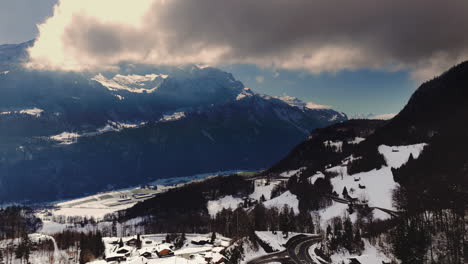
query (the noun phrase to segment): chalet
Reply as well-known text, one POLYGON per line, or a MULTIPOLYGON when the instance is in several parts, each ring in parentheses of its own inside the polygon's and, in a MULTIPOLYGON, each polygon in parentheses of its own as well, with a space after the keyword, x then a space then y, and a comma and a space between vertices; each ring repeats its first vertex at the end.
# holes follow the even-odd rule
POLYGON ((119 241, 118 240, 114 240, 112 241, 108 244, 115 245, 119 244, 119 241))
POLYGON ((174 253, 169 249, 162 249, 162 250, 157 252, 158 257, 161 258, 167 257, 174 256, 174 253))
POLYGON ((209 263, 218 264, 228 263, 227 262, 227 260, 225 256, 219 253, 209 253, 205 255, 205 261, 209 263))
POLYGON ((51 217, 53 215, 50 211, 46 211, 44 214, 44 216, 49 217, 51 217))
POLYGON ((110 255, 105 258, 106 262, 117 262, 126 261, 126 256, 122 254, 114 254, 110 255))
POLYGON ((125 247, 120 248, 115 251, 115 253, 120 254, 127 256, 129 256, 131 252, 133 249, 134 248, 123 246, 125 247))
POLYGON ((136 247, 137 243, 138 243, 136 238, 133 238, 127 241, 126 242, 125 244, 128 246, 136 247))
POLYGON ((145 258, 149 259, 153 257, 153 254, 150 252, 145 252, 139 255, 145 258))
POLYGON ((203 245, 210 244, 210 239, 206 237, 196 237, 191 239, 191 243, 195 245, 203 245))

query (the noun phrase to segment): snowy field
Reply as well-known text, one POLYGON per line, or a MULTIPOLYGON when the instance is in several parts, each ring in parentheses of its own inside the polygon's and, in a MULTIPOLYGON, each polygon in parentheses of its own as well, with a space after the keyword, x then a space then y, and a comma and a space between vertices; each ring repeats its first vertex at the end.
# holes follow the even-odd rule
MULTIPOLYGON (((126 190, 107 192, 81 198, 64 202, 56 203, 55 208, 47 212, 53 215, 69 217, 72 216, 93 217, 97 220, 102 219, 106 214, 111 213, 128 208, 134 205, 138 202, 143 201, 152 197, 156 194, 165 191, 171 187, 165 186, 157 186, 157 190, 146 188, 137 188, 126 190)), ((48 213, 38 214, 43 219, 48 219, 47 214, 48 213)))
POLYGON ((391 263, 391 260, 386 256, 376 247, 370 244, 368 240, 364 239, 364 244, 365 248, 361 255, 352 255, 347 252, 343 252, 332 255, 331 258, 333 263, 337 263, 352 264, 352 259, 358 260, 360 264, 372 264, 391 263))
MULTIPOLYGON (((359 173, 351 175, 348 174, 346 165, 349 159, 340 165, 326 169, 339 175, 331 179, 334 190, 342 197, 342 192, 345 186, 350 196, 366 202, 372 207, 380 207, 386 209, 395 210, 392 201, 392 192, 399 185, 394 180, 391 168, 399 168, 408 161, 411 154, 416 160, 427 144, 422 143, 413 145, 403 146, 391 146, 381 145, 378 149, 385 159, 387 164, 380 169, 375 169, 371 171, 359 173)), ((321 224, 322 228, 326 227, 327 222, 334 217, 341 217, 346 214, 347 205, 339 203, 333 202, 333 205, 318 212, 321 218, 321 224)), ((374 219, 387 219, 391 216, 379 210, 374 210, 374 219)), ((351 220, 355 219, 355 215, 351 215, 351 220)))
POLYGON ((105 215, 111 213, 131 207, 137 203, 148 199, 159 193, 161 193, 173 188, 177 188, 189 183, 198 182, 219 175, 227 175, 240 172, 242 171, 227 171, 221 172, 199 174, 191 176, 173 178, 159 179, 151 183, 146 188, 138 187, 132 188, 100 193, 93 195, 71 200, 53 203, 55 209, 39 212, 37 214, 46 224, 54 225, 50 220, 55 216, 74 217, 72 216, 93 217, 97 220, 101 220, 105 215))
MULTIPOLYGON (((229 209, 227 208, 235 209, 246 199, 251 199, 259 201, 262 196, 265 198, 264 204, 266 208, 271 208, 275 207, 280 210, 286 205, 292 208, 297 215, 299 212, 299 201, 295 195, 287 191, 278 196, 279 197, 271 198, 272 190, 278 185, 282 183, 282 181, 274 180, 269 182, 265 179, 259 179, 254 182, 254 192, 247 197, 241 197, 225 196, 219 199, 215 200, 208 201, 207 206, 208 211, 213 218, 217 213, 224 209, 229 209)), ((293 172, 296 173, 301 170, 297 170, 293 172)))

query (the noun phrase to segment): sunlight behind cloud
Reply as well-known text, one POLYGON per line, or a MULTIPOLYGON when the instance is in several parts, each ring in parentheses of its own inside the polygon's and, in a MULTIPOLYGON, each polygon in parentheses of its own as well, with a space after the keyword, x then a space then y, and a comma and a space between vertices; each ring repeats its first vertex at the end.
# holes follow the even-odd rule
POLYGON ((399 70, 409 70, 413 79, 422 80, 433 77, 434 72, 446 70, 448 66, 468 58, 468 37, 452 29, 455 25, 468 25, 468 19, 464 11, 468 6, 468 2, 449 0, 450 4, 437 1, 416 0, 411 2, 400 0, 375 5, 374 0, 363 0, 356 3, 338 0, 322 1, 298 0, 246 0, 230 1, 208 0, 191 1, 185 0, 141 0, 137 1, 123 0, 60 0, 55 7, 53 16, 38 26, 39 35, 34 46, 29 50, 30 60, 29 66, 34 68, 78 71, 111 68, 118 63, 124 61, 163 65, 203 64, 216 66, 222 64, 254 64, 259 66, 293 70, 305 70, 315 74, 345 70, 374 69, 390 71, 399 70), (420 5, 429 6, 425 12, 420 11, 420 5), (446 20, 446 14, 450 14, 453 20, 446 20), (414 24, 415 15, 419 20, 419 24, 414 24), (394 28, 407 28, 397 32, 394 28))

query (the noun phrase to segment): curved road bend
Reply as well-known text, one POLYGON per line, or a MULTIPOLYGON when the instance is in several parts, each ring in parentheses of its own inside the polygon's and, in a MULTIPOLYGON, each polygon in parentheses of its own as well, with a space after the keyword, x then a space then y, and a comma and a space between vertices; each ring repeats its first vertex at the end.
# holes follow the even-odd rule
POLYGON ((276 262, 284 264, 324 264, 322 263, 318 263, 312 259, 308 253, 309 249, 312 245, 321 241, 321 236, 312 236, 298 235, 293 237, 287 242, 286 246, 286 250, 279 252, 259 257, 248 262, 247 264, 264 264, 269 263, 276 262))

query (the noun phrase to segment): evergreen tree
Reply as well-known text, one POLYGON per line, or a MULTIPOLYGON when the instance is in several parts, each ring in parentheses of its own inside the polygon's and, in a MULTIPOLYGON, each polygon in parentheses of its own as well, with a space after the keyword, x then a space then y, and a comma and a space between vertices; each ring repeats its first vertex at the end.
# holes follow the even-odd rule
POLYGON ((117 235, 117 229, 116 222, 115 218, 112 222, 111 232, 111 236, 116 237, 117 235))
POLYGON ((136 245, 137 249, 141 249, 142 245, 142 241, 140 235, 141 234, 137 234, 137 236, 136 245))
POLYGON ((355 234, 354 237, 354 245, 355 249, 360 251, 364 250, 364 242, 362 240, 361 232, 359 228, 356 228, 355 234))
POLYGON ((261 203, 256 205, 253 211, 254 215, 254 229, 258 231, 261 231, 266 230, 266 218, 267 218, 266 214, 266 210, 265 206, 261 203))
POLYGON ((349 196, 348 191, 346 187, 346 185, 343 189, 342 194, 344 198, 347 198, 349 196))
POLYGON ((330 225, 328 225, 326 231, 326 236, 328 240, 333 234, 332 233, 332 229, 330 225))
POLYGON ((344 223, 344 231, 342 241, 343 239, 343 246, 350 251, 353 251, 353 245, 354 237, 353 226, 351 221, 349 217, 347 217, 344 223))
POLYGON ((120 238, 119 243, 119 248, 125 247, 124 246, 124 244, 122 238, 120 238))
POLYGON ((216 233, 214 232, 212 232, 210 243, 213 244, 215 243, 216 237, 216 233))
POLYGON ((285 204, 280 214, 279 218, 280 228, 282 232, 285 237, 288 237, 288 233, 290 230, 289 215, 289 206, 285 204))
POLYGON ((264 203, 266 200, 265 196, 262 194, 260 198, 260 203, 264 203))
POLYGON ((21 242, 18 246, 15 252, 15 257, 22 260, 24 259, 28 264, 29 260, 29 259, 31 251, 31 242, 27 233, 23 233, 22 237, 21 242))
POLYGON ((182 248, 186 239, 186 237, 185 232, 181 232, 183 233, 178 237, 175 240, 174 246, 177 248, 182 248))
POLYGON ((430 241, 429 232, 426 230, 418 228, 415 223, 406 223, 402 220, 396 227, 391 234, 392 245, 393 247, 393 251, 396 257, 401 260, 403 264, 421 264, 425 263, 425 258, 430 241))

